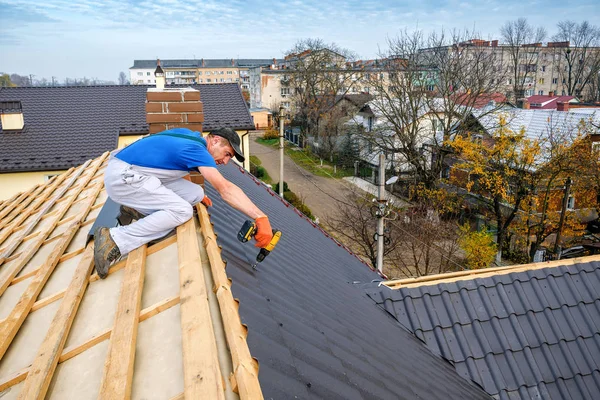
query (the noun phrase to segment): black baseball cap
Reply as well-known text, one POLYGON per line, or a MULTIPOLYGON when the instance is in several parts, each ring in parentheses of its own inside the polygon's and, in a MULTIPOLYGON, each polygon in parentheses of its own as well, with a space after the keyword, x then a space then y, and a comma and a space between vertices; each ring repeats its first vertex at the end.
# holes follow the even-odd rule
POLYGON ((245 158, 240 148, 240 138, 238 134, 234 130, 230 128, 223 127, 212 131, 211 130, 210 134, 222 137, 228 140, 234 151, 236 159, 240 162, 244 162, 245 158))

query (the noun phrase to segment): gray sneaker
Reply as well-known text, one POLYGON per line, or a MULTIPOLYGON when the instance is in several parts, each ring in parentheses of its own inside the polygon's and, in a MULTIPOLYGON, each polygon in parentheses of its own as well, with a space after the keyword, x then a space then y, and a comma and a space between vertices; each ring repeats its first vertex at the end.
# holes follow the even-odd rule
POLYGON ((120 213, 117 219, 121 226, 129 225, 134 219, 137 220, 141 219, 145 217, 145 215, 134 209, 126 206, 120 205, 120 213))
POLYGON ((94 256, 95 268, 100 278, 103 279, 107 276, 110 265, 120 257, 121 255, 118 247, 111 237, 110 235, 109 228, 103 227, 97 227, 94 233, 94 256))

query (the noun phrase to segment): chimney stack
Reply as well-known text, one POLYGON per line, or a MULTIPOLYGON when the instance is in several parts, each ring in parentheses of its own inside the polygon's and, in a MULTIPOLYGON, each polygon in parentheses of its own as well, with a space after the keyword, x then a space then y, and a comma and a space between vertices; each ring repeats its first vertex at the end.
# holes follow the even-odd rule
POLYGON ((569 110, 569 103, 567 102, 563 102, 559 101, 558 103, 557 101, 557 111, 564 111, 568 112, 569 110))
POLYGON ((203 109, 203 105, 200 99, 200 91, 190 88, 166 89, 151 88, 147 90, 146 113, 146 120, 149 126, 149 133, 152 134, 179 127, 187 128, 198 132, 202 132, 202 124, 204 120, 203 109))
POLYGON ((154 72, 156 83, 156 88, 159 89, 164 89, 165 85, 165 75, 160 65, 160 59, 157 59, 157 66, 154 72))
POLYGON ((235 62, 233 58, 231 60, 231 65, 232 67, 235 66, 235 62))
POLYGON ((548 96, 550 97, 554 97, 554 91, 549 91, 548 96))
POLYGON ((495 40, 491 41, 491 46, 494 47, 498 47, 498 40, 495 40))

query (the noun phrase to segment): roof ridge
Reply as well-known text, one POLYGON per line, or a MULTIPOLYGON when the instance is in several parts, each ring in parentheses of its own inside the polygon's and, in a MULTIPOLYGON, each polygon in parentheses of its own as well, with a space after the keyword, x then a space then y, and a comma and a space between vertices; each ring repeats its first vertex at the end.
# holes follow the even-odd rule
POLYGON ((582 257, 563 260, 558 260, 502 267, 480 269, 476 270, 468 270, 451 273, 430 275, 414 278, 408 278, 383 282, 383 284, 393 289, 410 288, 433 285, 443 283, 448 283, 467 280, 473 280, 486 277, 495 276, 506 275, 517 272, 523 272, 548 268, 555 268, 583 263, 600 262, 600 255, 593 255, 591 256, 582 257))

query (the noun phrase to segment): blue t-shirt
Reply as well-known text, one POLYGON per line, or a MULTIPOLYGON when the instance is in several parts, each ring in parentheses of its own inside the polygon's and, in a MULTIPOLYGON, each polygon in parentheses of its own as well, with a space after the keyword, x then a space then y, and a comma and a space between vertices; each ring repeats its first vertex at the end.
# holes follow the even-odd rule
POLYGON ((160 135, 151 135, 135 142, 117 153, 115 157, 127 163, 143 167, 173 170, 189 171, 194 170, 198 167, 217 167, 214 159, 208 151, 206 147, 206 140, 201 137, 200 133, 184 128, 176 128, 163 132, 168 133, 187 135, 199 138, 204 142, 202 143, 184 138, 160 135))

